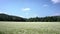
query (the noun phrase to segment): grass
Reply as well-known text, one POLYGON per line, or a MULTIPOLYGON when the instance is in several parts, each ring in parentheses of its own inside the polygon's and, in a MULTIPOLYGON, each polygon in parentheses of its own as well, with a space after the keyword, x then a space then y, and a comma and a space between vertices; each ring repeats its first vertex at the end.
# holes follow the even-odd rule
POLYGON ((60 34, 60 22, 0 22, 0 34, 60 34))

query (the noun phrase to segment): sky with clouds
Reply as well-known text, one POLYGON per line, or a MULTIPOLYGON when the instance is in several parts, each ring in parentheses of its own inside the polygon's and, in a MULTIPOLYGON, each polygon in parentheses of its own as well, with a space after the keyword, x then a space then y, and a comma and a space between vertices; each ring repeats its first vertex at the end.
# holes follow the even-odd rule
POLYGON ((34 17, 38 16, 39 17, 51 16, 60 15, 60 0, 0 0, 0 13, 5 13, 10 15, 14 15, 26 18, 34 17))

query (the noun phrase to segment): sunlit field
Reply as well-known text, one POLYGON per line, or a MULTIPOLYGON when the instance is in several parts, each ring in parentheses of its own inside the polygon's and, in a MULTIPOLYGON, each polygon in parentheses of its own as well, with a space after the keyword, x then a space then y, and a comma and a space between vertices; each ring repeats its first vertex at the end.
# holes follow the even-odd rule
POLYGON ((60 22, 0 22, 0 34, 60 34, 60 22))

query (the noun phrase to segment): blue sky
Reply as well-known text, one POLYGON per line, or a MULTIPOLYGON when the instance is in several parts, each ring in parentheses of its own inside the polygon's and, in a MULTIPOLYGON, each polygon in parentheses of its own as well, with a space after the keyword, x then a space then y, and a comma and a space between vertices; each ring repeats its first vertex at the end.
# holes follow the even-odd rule
POLYGON ((26 18, 34 17, 38 16, 39 17, 51 16, 60 15, 60 0, 0 0, 0 13, 5 13, 10 15, 14 15, 26 18))

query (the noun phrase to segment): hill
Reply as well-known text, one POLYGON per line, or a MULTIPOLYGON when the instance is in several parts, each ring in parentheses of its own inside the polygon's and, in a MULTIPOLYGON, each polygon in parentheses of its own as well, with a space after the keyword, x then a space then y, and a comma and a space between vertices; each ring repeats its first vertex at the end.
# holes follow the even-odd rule
POLYGON ((25 19, 21 17, 15 16, 4 14, 0 14, 0 21, 25 21, 25 19))
POLYGON ((60 22, 60 16, 51 16, 43 17, 39 17, 29 18, 29 19, 21 17, 10 15, 5 14, 1 13, 0 16, 0 21, 16 21, 27 22, 60 22))

